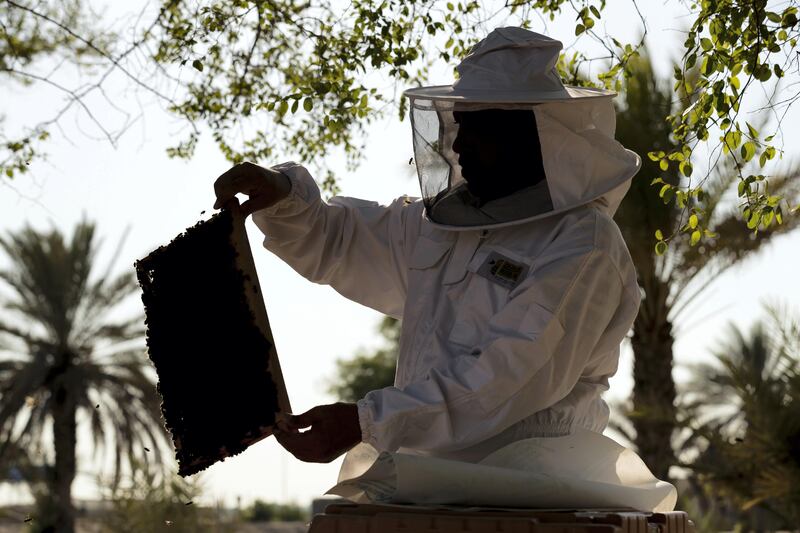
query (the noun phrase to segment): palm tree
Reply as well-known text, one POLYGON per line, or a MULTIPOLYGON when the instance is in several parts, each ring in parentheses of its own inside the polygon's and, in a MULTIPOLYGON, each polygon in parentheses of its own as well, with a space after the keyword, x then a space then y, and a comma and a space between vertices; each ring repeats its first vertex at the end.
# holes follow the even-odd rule
MULTIPOLYGON (((615 218, 626 240, 636 267, 643 298, 639 314, 634 323, 631 341, 634 354, 634 385, 629 419, 634 430, 627 435, 635 444, 640 455, 658 477, 665 479, 669 477, 669 467, 675 463, 672 441, 676 426, 676 392, 672 374, 675 325, 686 318, 687 307, 708 289, 716 276, 757 252, 777 235, 793 230, 800 222, 800 217, 791 217, 782 224, 756 234, 745 228, 740 219, 735 204, 738 176, 732 169, 718 166, 705 183, 706 196, 695 203, 708 213, 710 229, 719 236, 693 247, 686 239, 675 239, 665 255, 656 255, 654 247, 656 229, 668 236, 681 222, 681 210, 674 202, 665 204, 650 180, 664 174, 647 156, 648 152, 661 150, 668 153, 674 145, 665 116, 685 108, 691 101, 680 94, 676 102, 672 88, 656 79, 646 53, 631 62, 632 76, 625 82, 623 103, 617 114, 617 137, 622 144, 642 156, 644 166, 635 179, 615 218)), ((796 199, 799 193, 795 169, 770 179, 772 193, 796 199)), ((680 179, 673 165, 664 181, 677 185, 680 179)))
POLYGON ((696 456, 687 465, 694 473, 690 479, 702 504, 711 505, 705 495, 709 493, 724 496, 738 507, 738 522, 747 529, 773 530, 795 528, 800 518, 800 322, 789 314, 772 309, 772 320, 756 322, 747 336, 731 325, 728 339, 715 350, 715 362, 692 366, 694 378, 687 386, 681 404, 694 424, 682 448, 696 456))
POLYGON ((60 532, 74 532, 74 510, 71 497, 71 486, 76 473, 76 450, 79 422, 85 423, 91 433, 94 447, 102 452, 113 451, 114 479, 119 479, 122 460, 147 462, 149 455, 159 464, 166 434, 161 423, 159 401, 148 362, 141 347, 144 323, 140 315, 121 321, 114 317, 115 308, 138 289, 132 270, 112 279, 110 273, 114 259, 99 277, 93 276, 98 245, 93 224, 85 221, 78 224, 68 242, 58 230, 39 232, 29 227, 0 238, 0 246, 9 260, 8 269, 0 271, 0 278, 10 289, 0 327, 0 337, 7 340, 0 350, 0 460, 10 460, 12 450, 24 449, 50 459, 44 476, 53 516, 35 516, 41 528, 51 527, 60 532))

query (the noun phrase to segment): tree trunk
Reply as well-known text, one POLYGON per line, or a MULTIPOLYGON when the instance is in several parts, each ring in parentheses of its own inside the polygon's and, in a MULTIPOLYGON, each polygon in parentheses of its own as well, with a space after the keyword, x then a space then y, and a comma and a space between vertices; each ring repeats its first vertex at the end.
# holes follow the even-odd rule
POLYGON ((63 379, 59 379, 53 391, 53 405, 52 409, 55 462, 51 484, 51 496, 55 508, 54 531, 61 533, 74 533, 75 527, 75 512, 71 497, 71 488, 76 472, 76 407, 75 398, 73 393, 63 379))
MULTIPOLYGON (((675 463, 675 456, 672 447, 672 436, 676 426, 676 410, 675 406, 676 390, 672 374, 673 360, 673 346, 672 325, 665 317, 648 320, 640 313, 635 322, 632 343, 634 355, 634 365, 633 412, 630 417, 636 432, 635 443, 638 453, 656 477, 666 481, 669 477, 669 467, 675 463)), ((662 313, 652 313, 658 317, 662 313)))

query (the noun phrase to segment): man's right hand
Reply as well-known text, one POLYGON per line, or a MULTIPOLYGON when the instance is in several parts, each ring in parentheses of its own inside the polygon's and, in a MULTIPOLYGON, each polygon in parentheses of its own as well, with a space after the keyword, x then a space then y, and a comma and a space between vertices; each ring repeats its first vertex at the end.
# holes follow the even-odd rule
POLYGON ((214 184, 215 193, 217 198, 213 208, 218 209, 222 207, 239 193, 247 194, 248 198, 240 207, 245 216, 261 209, 267 208, 288 196, 291 190, 291 183, 288 177, 275 170, 261 167, 252 163, 246 162, 235 166, 217 178, 214 184))

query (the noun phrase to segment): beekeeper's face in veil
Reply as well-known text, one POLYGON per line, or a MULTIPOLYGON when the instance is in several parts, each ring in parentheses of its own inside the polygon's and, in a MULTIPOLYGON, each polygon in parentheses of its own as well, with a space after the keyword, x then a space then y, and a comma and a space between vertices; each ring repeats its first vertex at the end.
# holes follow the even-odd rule
POLYGON ((457 154, 462 176, 470 193, 478 198, 481 204, 509 195, 519 190, 536 184, 544 178, 541 156, 536 149, 539 143, 534 111, 527 109, 499 109, 465 110, 457 107, 453 110, 453 117, 459 127, 451 149, 457 154))

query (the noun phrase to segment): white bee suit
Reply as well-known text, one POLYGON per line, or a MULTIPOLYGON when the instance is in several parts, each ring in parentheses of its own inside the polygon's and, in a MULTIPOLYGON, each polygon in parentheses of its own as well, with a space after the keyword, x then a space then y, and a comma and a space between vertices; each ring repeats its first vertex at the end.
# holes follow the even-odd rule
MULTIPOLYGON (((343 196, 324 203, 308 170, 292 162, 274 167, 291 179, 291 195, 271 207, 254 213, 253 219, 265 236, 264 246, 312 282, 327 284, 349 299, 403 320, 395 385, 371 392, 357 403, 363 441, 375 451, 358 447, 350 453, 340 479, 365 472, 380 451, 385 453, 381 468, 403 464, 422 476, 413 488, 398 492, 396 478, 380 497, 340 487, 340 492, 358 500, 435 502, 437 496, 424 493, 433 476, 441 480, 442 471, 424 469, 432 465, 476 463, 512 444, 532 439, 559 438, 589 432, 601 439, 608 420, 608 409, 601 397, 618 365, 619 347, 636 317, 640 295, 630 254, 612 217, 641 161, 614 140, 614 112, 609 93, 594 94, 580 101, 539 103, 534 108, 547 182, 482 205, 476 213, 467 213, 452 202, 460 188, 451 171, 442 174, 449 190, 437 196, 439 204, 401 197, 387 206, 343 196), (545 212, 537 200, 543 186, 548 197, 545 212), (419 471, 415 465, 426 457, 437 459, 419 471)), ((448 103, 422 96, 412 99, 412 109, 437 107, 439 117, 448 103)), ((445 493, 446 503, 480 504, 475 494, 445 493)), ((502 505, 502 477, 485 484, 494 488, 492 505, 502 505)), ((654 502, 643 507, 664 509, 670 503, 662 484, 654 502)), ((557 456, 548 455, 536 468, 558 463, 557 456)), ((630 474, 616 479, 650 479, 630 474)))
POLYGON ((609 411, 600 396, 617 367, 619 345, 629 329, 638 308, 639 295, 634 271, 621 235, 600 202, 528 223, 491 230, 453 231, 441 229, 423 218, 421 202, 401 199, 387 207, 351 198, 334 198, 329 205, 322 202, 313 179, 303 167, 289 164, 274 167, 292 178, 292 196, 274 207, 256 213, 253 218, 266 237, 264 245, 309 280, 330 285, 346 297, 404 321, 395 386, 372 392, 358 403, 364 441, 381 451, 395 451, 402 447, 448 457, 470 457, 470 449, 494 437, 508 443, 523 437, 566 435, 576 426, 600 432, 605 428, 609 411), (527 268, 527 276, 511 289, 476 273, 493 251, 527 268))

